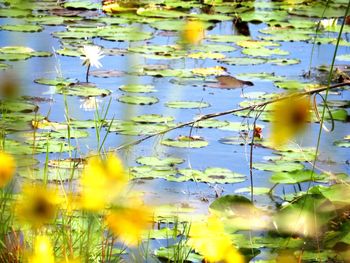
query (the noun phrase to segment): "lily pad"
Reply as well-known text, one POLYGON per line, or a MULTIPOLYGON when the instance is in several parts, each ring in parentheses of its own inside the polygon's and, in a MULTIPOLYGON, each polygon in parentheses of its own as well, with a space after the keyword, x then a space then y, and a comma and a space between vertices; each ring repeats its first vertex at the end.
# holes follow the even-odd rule
POLYGON ((315 173, 310 170, 295 170, 297 171, 289 172, 275 173, 271 176, 270 180, 272 183, 293 184, 309 181, 319 181, 325 179, 324 175, 319 175, 315 173))
POLYGON ((119 89, 126 92, 135 93, 143 93, 153 92, 157 91, 155 90, 153 85, 149 85, 135 84, 126 84, 128 85, 123 85, 119 87, 119 89))
POLYGON ((171 101, 173 102, 168 102, 165 104, 166 106, 171 108, 186 109, 194 109, 210 107, 210 104, 205 102, 197 101, 171 101))
POLYGON ((9 31, 24 32, 39 32, 43 30, 43 27, 38 25, 28 24, 18 24, 16 25, 4 25, 0 26, 0 29, 9 31))
POLYGON ((246 48, 242 50, 242 53, 248 55, 250 55, 256 57, 268 57, 274 55, 280 55, 285 56, 289 54, 289 52, 278 48, 271 49, 263 47, 259 47, 261 48, 246 48))
POLYGON ((262 64, 267 62, 266 59, 260 58, 242 57, 231 57, 229 58, 219 59, 219 61, 230 65, 255 65, 262 64))
POLYGON ((304 165, 299 163, 294 162, 276 161, 277 162, 261 163, 253 163, 253 168, 255 169, 267 171, 278 172, 293 172, 298 170, 302 170, 304 167, 304 165))
POLYGON ((135 122, 144 123, 166 123, 171 122, 175 119, 172 117, 168 116, 164 116, 157 114, 143 114, 145 115, 140 115, 132 118, 131 120, 135 122))
POLYGON ((151 105, 157 103, 159 100, 155 97, 137 96, 129 96, 125 95, 118 98, 118 101, 129 104, 142 105, 151 105))
POLYGON ((174 166, 174 165, 183 163, 185 160, 179 158, 171 157, 167 157, 163 159, 160 159, 156 157, 151 156, 149 157, 140 157, 136 159, 136 162, 143 165, 154 166, 174 166))
POLYGON ((66 86, 59 86, 61 85, 56 86, 56 93, 61 94, 63 94, 71 96, 90 97, 95 96, 107 96, 111 94, 111 90, 103 89, 99 88, 92 84, 86 83, 75 83, 77 84, 73 84, 66 86))
POLYGON ((199 138, 195 137, 183 136, 181 136, 176 139, 165 139, 161 141, 161 144, 167 146, 171 147, 186 148, 199 148, 206 147, 209 143, 202 138, 200 136, 199 138))

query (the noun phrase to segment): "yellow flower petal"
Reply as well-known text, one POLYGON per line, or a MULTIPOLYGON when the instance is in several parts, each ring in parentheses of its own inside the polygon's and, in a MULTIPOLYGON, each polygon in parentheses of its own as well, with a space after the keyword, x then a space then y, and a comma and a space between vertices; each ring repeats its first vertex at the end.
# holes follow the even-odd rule
POLYGON ((29 258, 29 263, 54 263, 55 261, 54 259, 53 248, 50 241, 48 237, 43 235, 39 235, 35 237, 34 248, 34 252, 29 258))
POLYGON ((4 187, 12 178, 15 172, 16 166, 14 158, 10 155, 4 152, 0 152, 0 188, 4 187))
POLYGON ((111 230, 115 236, 119 238, 128 245, 135 246, 140 242, 143 231, 149 228, 150 224, 152 220, 152 214, 150 208, 143 206, 139 206, 135 205, 137 206, 116 209, 106 216, 105 221, 107 225, 111 230))
POLYGON ((301 132, 305 129, 306 125, 311 119, 311 113, 310 96, 290 96, 290 98, 274 103, 273 108, 272 115, 272 132, 271 139, 274 146, 280 146, 284 144, 293 137, 301 132))
POLYGON ((108 155, 105 160, 98 157, 93 157, 89 159, 87 164, 84 169, 80 182, 82 189, 81 197, 82 207, 88 210, 94 210, 96 211, 105 208, 105 206, 111 203, 113 199, 117 197, 126 186, 128 182, 128 178, 124 170, 121 160, 113 155, 108 155))

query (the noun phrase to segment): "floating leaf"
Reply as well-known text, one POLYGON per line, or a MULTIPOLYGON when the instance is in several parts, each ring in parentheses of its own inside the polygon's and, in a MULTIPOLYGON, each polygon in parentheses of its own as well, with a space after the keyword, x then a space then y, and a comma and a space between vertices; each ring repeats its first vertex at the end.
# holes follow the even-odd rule
POLYGON ((140 115, 132 118, 131 120, 135 122, 144 123, 166 123, 171 122, 175 119, 172 117, 168 116, 164 116, 157 114, 143 114, 145 115, 140 115))
POLYGON ((89 97, 96 96, 107 96, 111 94, 111 90, 103 89, 99 88, 92 84, 88 83, 77 83, 66 86, 59 86, 61 85, 56 86, 56 93, 63 94, 71 96, 89 97))
POLYGON ((149 85, 135 84, 126 84, 128 85, 123 85, 119 87, 119 89, 126 92, 135 93, 143 93, 153 92, 157 91, 155 90, 153 85, 149 85))
POLYGON ((165 104, 167 107, 174 108, 193 109, 202 108, 210 107, 210 104, 205 102, 197 101, 171 101, 173 102, 168 102, 165 104))
POLYGON ((129 104, 144 105, 151 105, 157 103, 159 100, 155 97, 137 96, 129 96, 125 95, 118 98, 118 101, 129 104))
POLYGON ((278 172, 291 172, 299 170, 301 170, 305 167, 302 164, 294 162, 276 161, 277 162, 261 163, 253 163, 253 168, 255 169, 267 171, 278 172))
POLYGON ((271 176, 270 181, 273 183, 294 184, 309 181, 319 181, 325 179, 324 175, 319 175, 315 173, 310 170, 295 170, 297 171, 289 172, 275 173, 271 176))
POLYGON ((200 136, 200 138, 185 136, 181 136, 176 139, 166 139, 161 141, 161 144, 171 147, 188 148, 199 148, 206 147, 209 143, 202 138, 200 136))
POLYGON ((4 25, 0 26, 0 29, 4 30, 20 32, 39 32, 43 30, 43 27, 38 25, 28 24, 18 24, 16 25, 4 25))
POLYGON ((136 159, 136 162, 143 165, 154 166, 174 166, 174 165, 183 163, 184 161, 183 159, 172 157, 167 157, 163 159, 160 159, 156 157, 151 156, 149 157, 140 157, 136 159))

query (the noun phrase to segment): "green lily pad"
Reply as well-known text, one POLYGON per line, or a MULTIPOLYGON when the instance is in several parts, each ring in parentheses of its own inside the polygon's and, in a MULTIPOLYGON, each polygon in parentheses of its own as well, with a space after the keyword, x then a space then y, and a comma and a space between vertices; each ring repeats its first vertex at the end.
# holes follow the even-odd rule
POLYGON ((156 157, 151 156, 149 157, 140 157, 136 159, 136 162, 143 165, 154 166, 174 166, 174 165, 183 163, 185 160, 179 158, 171 157, 167 157, 163 159, 160 159, 156 157))
POLYGON ((153 85, 149 85, 133 84, 126 84, 128 85, 123 85, 119 87, 119 89, 126 92, 135 93, 143 93, 153 92, 157 91, 155 90, 153 85))
POLYGON ((337 55, 336 58, 337 60, 342 61, 350 61, 350 54, 344 54, 342 55, 337 55))
POLYGON ((191 19, 192 18, 195 18, 202 21, 208 21, 215 22, 228 21, 232 20, 232 17, 230 16, 225 15, 221 14, 209 14, 201 13, 199 14, 190 14, 191 19))
POLYGON ((154 253, 156 257, 164 259, 173 262, 178 262, 180 259, 181 256, 181 261, 188 262, 201 262, 205 258, 204 257, 198 254, 191 252, 193 248, 183 245, 178 246, 180 245, 175 244, 175 245, 168 247, 161 247, 155 250, 154 253))
POLYGON ((165 104, 166 106, 171 108, 186 109, 194 109, 210 107, 210 104, 205 102, 197 101, 171 101, 173 102, 168 102, 165 104))
POLYGON ((159 100, 155 97, 137 96, 129 96, 125 95, 118 98, 118 101, 129 104, 142 105, 151 105, 157 103, 159 100))
POLYGON ((229 125, 229 122, 225 121, 223 121, 212 119, 208 119, 210 120, 205 120, 195 123, 194 127, 199 128, 220 128, 229 125))
POLYGON ((80 57, 82 56, 82 52, 78 49, 74 48, 69 48, 65 47, 61 49, 57 49, 55 52, 60 55, 63 56, 76 57, 80 57))
POLYGON ((212 211, 224 213, 228 211, 234 211, 236 206, 239 209, 240 206, 245 205, 251 205, 251 201, 248 199, 242 196, 236 195, 226 195, 217 199, 213 202, 210 204, 209 209, 212 211))
POLYGON ((206 36, 206 38, 211 41, 218 42, 233 42, 235 43, 239 41, 245 40, 249 40, 251 38, 241 35, 210 35, 206 36))
POLYGON ((157 114, 143 114, 145 115, 140 115, 132 118, 131 120, 135 122, 144 123, 166 123, 171 122, 175 119, 172 117, 168 116, 164 116, 157 114))
POLYGON ((271 176, 270 180, 272 183, 293 184, 309 181, 319 181, 325 179, 324 175, 319 175, 315 173, 314 173, 310 170, 295 170, 297 171, 289 172, 281 172, 275 173, 271 176))
POLYGON ((276 161, 277 162, 261 163, 253 163, 253 168, 255 169, 267 171, 278 172, 291 172, 299 170, 302 170, 304 167, 304 165, 299 163, 294 162, 276 161))
POLYGON ((134 136, 145 135, 150 135, 158 133, 161 133, 169 129, 169 126, 164 124, 156 124, 150 123, 152 124, 146 124, 131 122, 125 122, 117 123, 113 122, 111 127, 109 128, 109 132, 116 132, 119 134, 134 136))
POLYGON ((8 100, 6 101, 0 101, 0 106, 2 111, 5 112, 19 112, 26 113, 37 112, 39 108, 38 106, 32 103, 24 101, 16 100, 8 100))
POLYGON ((342 140, 339 140, 334 142, 334 146, 335 145, 339 147, 349 148, 350 146, 350 140, 345 140, 346 139, 342 140))
POLYGON ((341 8, 334 6, 327 6, 327 9, 325 4, 321 2, 316 2, 311 5, 301 5, 297 8, 288 11, 290 14, 302 16, 315 17, 326 18, 341 17, 345 14, 343 8, 341 8))
POLYGON ((11 66, 7 64, 3 63, 0 63, 0 70, 5 70, 11 68, 11 66))
POLYGON ((280 66, 285 66, 299 64, 301 61, 298 59, 271 59, 267 61, 268 63, 280 66))
POLYGON ((65 141, 54 139, 51 139, 47 140, 40 140, 35 143, 35 146, 31 145, 31 147, 34 151, 36 153, 58 153, 71 151, 75 149, 75 147, 71 145, 68 145, 65 141))
POLYGON ((239 46, 240 46, 244 48, 258 48, 267 47, 276 46, 280 46, 280 44, 275 42, 270 41, 266 41, 250 40, 242 40, 235 43, 239 46))
POLYGON ((158 166, 160 167, 154 166, 148 166, 144 165, 142 166, 130 167, 129 170, 130 175, 132 179, 157 179, 155 178, 162 179, 166 179, 169 177, 175 176, 176 174, 176 170, 169 166, 158 166))
POLYGON ((96 77, 104 78, 119 77, 124 75, 124 72, 117 70, 92 70, 94 71, 90 71, 89 75, 96 77))
POLYGON ((280 55, 285 56, 289 54, 289 52, 278 48, 272 49, 267 48, 263 47, 259 47, 261 48, 246 48, 242 50, 242 53, 248 55, 250 55, 256 57, 268 57, 274 55, 280 55))
POLYGON ((7 53, 9 54, 1 53, 0 54, 0 61, 16 61, 29 59, 32 56, 29 54, 20 54, 22 53, 17 54, 7 53))
POLYGON ((0 29, 9 31, 24 32, 39 32, 43 30, 43 27, 38 25, 28 24, 18 24, 16 25, 4 25, 0 26, 0 29))
POLYGON ((222 184, 229 183, 237 183, 244 182, 246 179, 245 175, 239 174, 231 171, 231 170, 223 168, 215 167, 209 167, 211 168, 207 168, 204 172, 204 176, 200 178, 198 178, 198 181, 206 182, 211 183, 218 183, 222 184))
POLYGON ((31 11, 29 10, 20 9, 12 8, 7 9, 5 8, 1 8, 0 11, 0 17, 3 17, 8 18, 6 17, 19 18, 26 17, 31 15, 31 11))
POLYGON ((161 229, 152 229, 147 232, 143 234, 142 238, 146 240, 151 239, 169 239, 175 237, 177 237, 180 233, 181 232, 177 229, 163 228, 161 229))
POLYGON ((185 136, 180 136, 179 138, 175 139, 165 139, 161 141, 161 144, 167 146, 171 147, 186 148, 199 148, 206 147, 209 143, 202 138, 196 138, 185 136))
POLYGON ((151 39, 154 36, 149 32, 121 32, 115 35, 103 36, 101 36, 102 39, 112 41, 143 41, 151 39))
POLYGON ((291 162, 312 162, 315 158, 315 152, 310 151, 300 152, 290 152, 286 151, 288 152, 275 152, 276 155, 272 156, 268 156, 264 157, 265 160, 272 161, 276 161, 281 160, 291 162))
POLYGON ((61 78, 49 79, 45 78, 42 78, 34 80, 34 82, 39 84, 53 86, 67 86, 71 84, 73 84, 77 81, 71 79, 61 78))
POLYGON ((81 9, 94 10, 101 9, 102 7, 101 5, 96 3, 92 3, 89 1, 73 1, 71 2, 67 2, 63 4, 64 8, 73 9, 81 9))
POLYGON ((193 46, 192 45, 191 50, 192 50, 204 52, 231 52, 236 50, 236 48, 232 46, 228 45, 220 44, 205 44, 193 46))
POLYGON ((47 25, 52 26, 63 25, 65 21, 66 20, 62 17, 58 16, 45 15, 47 16, 39 16, 27 17, 25 20, 30 23, 37 23, 41 25, 47 25))
POLYGON ((230 65, 255 65, 262 64, 267 62, 267 60, 262 58, 241 57, 240 57, 231 57, 229 58, 219 59, 219 61, 230 65))
POLYGON ((286 19, 288 15, 286 11, 280 11, 274 10, 273 12, 266 10, 253 10, 255 11, 251 11, 240 14, 240 18, 244 21, 249 22, 259 22, 278 21, 282 21, 286 19))
POLYGON ((158 9, 149 9, 139 8, 137 11, 137 15, 142 16, 150 17, 165 18, 182 18, 188 16, 186 13, 179 11, 174 10, 158 9))
POLYGON ((52 159, 48 161, 48 166, 51 167, 57 168, 72 169, 82 169, 86 163, 86 159, 82 158, 69 158, 65 159, 61 159, 55 160, 57 159, 52 159))
POLYGON ((244 78, 249 78, 249 80, 259 80, 276 81, 284 81, 285 79, 285 77, 279 76, 274 73, 268 73, 264 72, 262 73, 243 73, 237 74, 237 77, 244 78))
POLYGON ((71 96, 90 97, 95 96, 107 96, 111 94, 111 90, 103 89, 99 88, 92 84, 86 83, 75 83, 77 84, 73 84, 66 86, 59 86, 61 85, 56 86, 56 93, 61 94, 63 94, 71 96))

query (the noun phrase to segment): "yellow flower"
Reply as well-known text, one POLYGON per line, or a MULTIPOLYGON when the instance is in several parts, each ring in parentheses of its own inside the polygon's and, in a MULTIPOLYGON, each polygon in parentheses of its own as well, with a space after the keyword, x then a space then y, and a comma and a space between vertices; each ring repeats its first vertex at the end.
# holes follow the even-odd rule
POLYGON ((54 263, 55 261, 54 259, 53 248, 50 241, 48 237, 44 235, 37 235, 35 239, 34 246, 34 250, 33 254, 29 257, 29 263, 54 263))
POLYGON ((108 155, 106 159, 104 160, 98 157, 91 157, 88 162, 83 171, 80 183, 82 188, 81 197, 82 207, 88 210, 97 211, 103 209, 106 205, 110 204, 113 199, 118 196, 128 183, 128 178, 124 170, 121 160, 113 155, 108 155))
POLYGON ((271 138, 274 146, 280 146, 284 144, 293 137, 305 129, 306 125, 311 119, 311 113, 310 96, 298 96, 294 95, 296 96, 291 96, 287 99, 274 103, 272 110, 273 110, 272 123, 272 133, 271 138))
POLYGON ((205 35, 205 30, 202 22, 201 21, 193 20, 188 20, 185 25, 182 32, 182 40, 186 43, 184 44, 198 45, 204 37, 205 35))
POLYGON ((128 207, 119 207, 115 209, 106 216, 105 221, 108 227, 110 228, 114 235, 121 239, 125 243, 132 246, 136 246, 141 240, 142 233, 149 227, 152 220, 152 214, 151 209, 143 205, 135 205, 128 207))
POLYGON ((243 263, 244 259, 232 244, 231 240, 229 235, 225 233, 223 226, 220 220, 216 216, 212 216, 208 218, 207 222, 201 222, 192 224, 189 234, 190 238, 188 242, 194 249, 204 256, 207 261, 212 262, 217 262, 221 261, 231 263, 243 263))
POLYGON ((12 178, 15 172, 16 166, 14 158, 10 155, 6 153, 1 151, 0 154, 0 188, 4 187, 12 178))
POLYGON ((50 189, 43 185, 31 185, 27 184, 23 188, 22 194, 20 198, 17 202, 15 209, 19 219, 30 224, 34 227, 40 227, 51 222, 56 216, 58 209, 58 204, 60 203, 60 199, 58 195, 56 190, 50 189))

